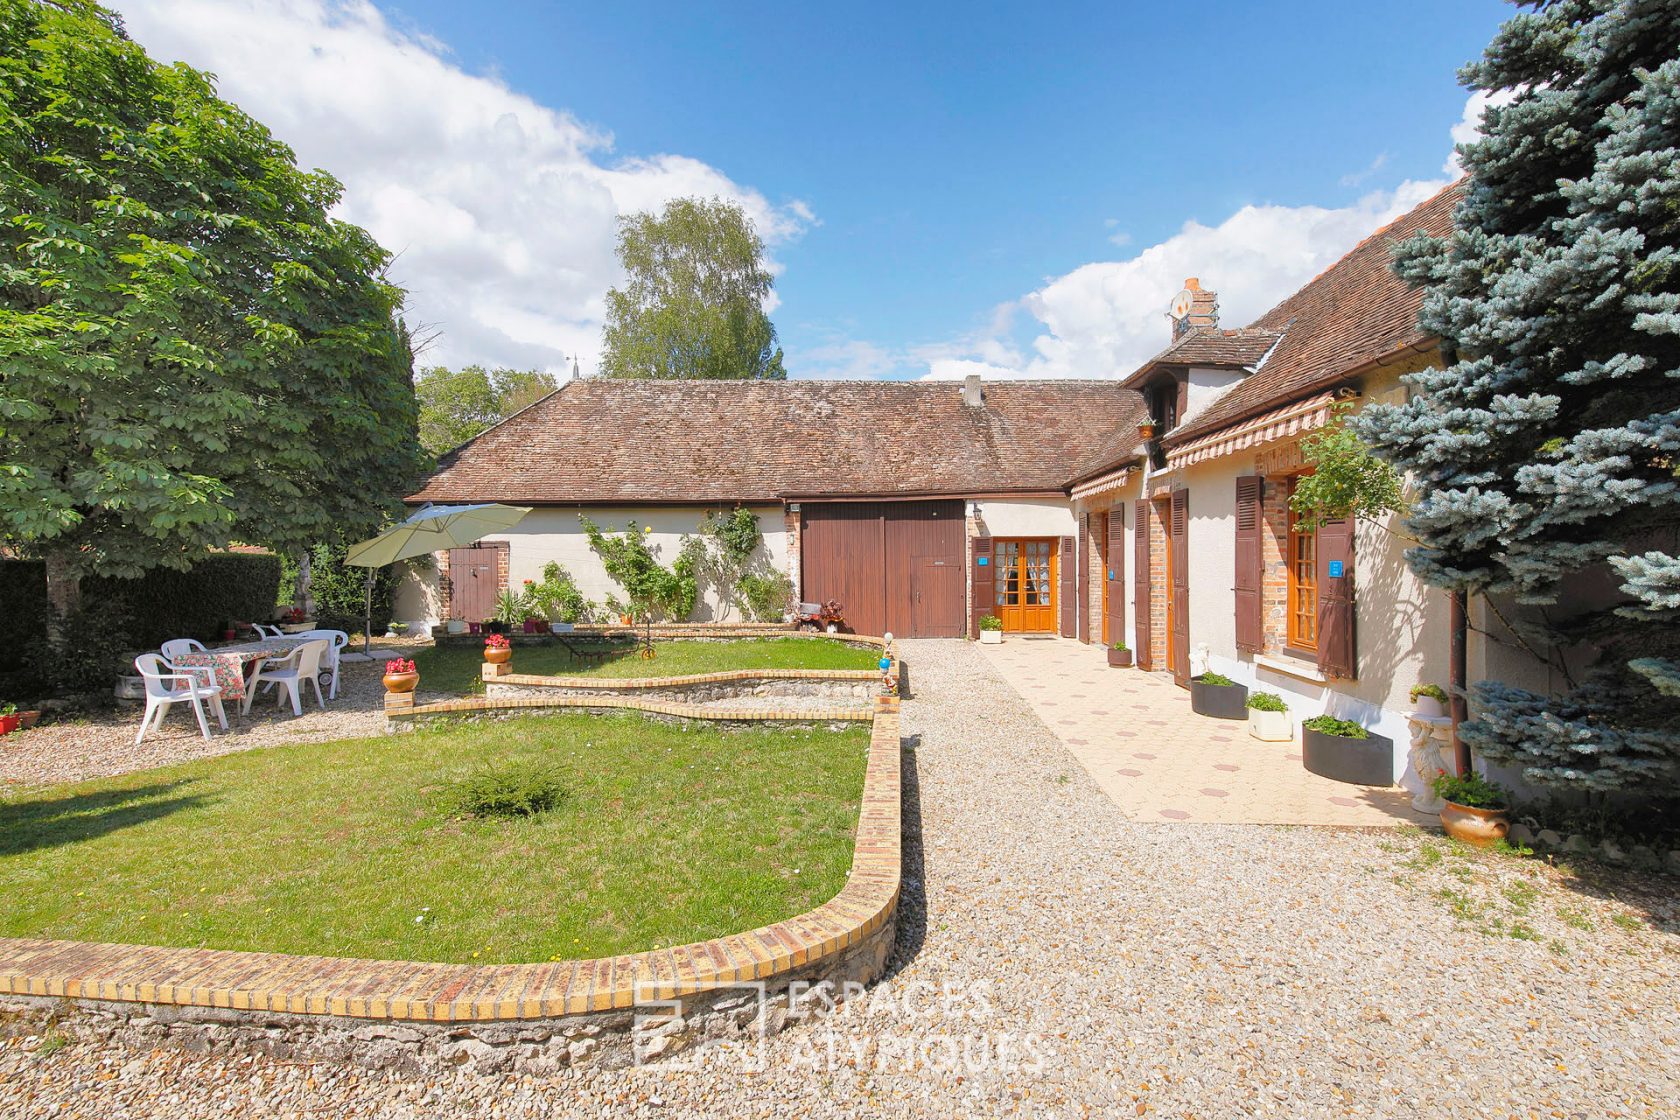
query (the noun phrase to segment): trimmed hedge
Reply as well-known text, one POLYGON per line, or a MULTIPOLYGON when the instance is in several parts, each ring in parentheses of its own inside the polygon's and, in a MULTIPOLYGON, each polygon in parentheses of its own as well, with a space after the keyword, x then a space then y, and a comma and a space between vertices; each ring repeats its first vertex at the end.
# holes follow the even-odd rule
POLYGON ((273 616, 281 570, 280 557, 265 554, 219 553, 204 557, 186 572, 158 568, 137 579, 91 577, 82 581, 82 603, 87 611, 129 614, 128 640, 134 648, 152 648, 171 638, 188 637, 206 641, 220 638, 225 624, 231 621, 263 621, 273 616))
POLYGON ((22 672, 28 665, 28 654, 44 637, 48 606, 45 581, 45 565, 38 561, 0 560, 0 673, 22 672))

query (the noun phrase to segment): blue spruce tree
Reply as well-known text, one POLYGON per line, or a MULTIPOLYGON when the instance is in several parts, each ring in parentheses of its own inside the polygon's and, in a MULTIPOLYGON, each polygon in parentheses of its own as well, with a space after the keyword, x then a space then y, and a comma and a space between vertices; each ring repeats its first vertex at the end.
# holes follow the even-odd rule
POLYGON ((1463 739, 1487 758, 1520 765, 1530 781, 1597 791, 1625 789, 1672 793, 1680 786, 1680 8, 1680 0, 1558 0, 1515 15, 1460 78, 1473 89, 1509 91, 1514 100, 1484 113, 1482 138, 1460 149, 1469 176, 1452 237, 1414 237, 1396 248, 1396 270, 1425 292, 1421 322, 1447 345, 1448 369, 1412 375, 1412 400, 1365 410, 1357 431, 1379 454, 1411 472, 1420 495, 1409 522, 1421 545, 1408 555, 1414 570, 1435 586, 1538 604, 1558 604, 1570 576, 1609 566, 1622 593, 1620 602, 1601 611, 1531 610, 1543 654, 1571 647, 1597 651, 1590 668, 1549 696, 1483 680, 1472 688, 1473 719, 1462 726, 1463 739))

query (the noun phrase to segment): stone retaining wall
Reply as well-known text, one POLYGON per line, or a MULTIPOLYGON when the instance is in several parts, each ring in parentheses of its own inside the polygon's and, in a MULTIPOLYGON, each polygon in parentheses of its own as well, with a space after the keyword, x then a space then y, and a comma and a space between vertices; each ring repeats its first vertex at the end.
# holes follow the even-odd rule
POLYGON ((361 960, 15 938, 0 939, 0 1008, 44 1018, 70 1008, 97 1034, 142 1042, 167 1039, 199 1051, 246 1047, 298 1058, 323 1058, 414 1069, 467 1064, 486 1070, 550 1071, 581 1062, 621 1064, 776 1029, 801 1007, 800 984, 864 984, 880 976, 893 941, 900 893, 901 792, 898 700, 877 699, 851 872, 840 894, 812 911, 752 931, 669 949, 591 960, 493 966, 361 960))

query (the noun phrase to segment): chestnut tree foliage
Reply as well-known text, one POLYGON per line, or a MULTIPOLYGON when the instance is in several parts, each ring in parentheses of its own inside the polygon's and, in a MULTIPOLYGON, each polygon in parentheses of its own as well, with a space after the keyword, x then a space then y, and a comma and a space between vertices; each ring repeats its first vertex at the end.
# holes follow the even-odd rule
POLYGON ((1510 103, 1485 112, 1482 138, 1460 149, 1470 179, 1450 238, 1415 237, 1399 246, 1396 269, 1424 291, 1421 323, 1450 346, 1448 368, 1409 375, 1415 394, 1409 403, 1369 408, 1355 428, 1379 453, 1414 474, 1420 496, 1407 523, 1422 544, 1408 555, 1416 572, 1436 586, 1544 604, 1541 643, 1559 649, 1582 643, 1598 653, 1590 672, 1545 696, 1495 681, 1477 682, 1464 738, 1488 758, 1522 765, 1529 780, 1588 790, 1674 791, 1680 784, 1680 253, 1680 3, 1675 0, 1557 0, 1517 13, 1462 76, 1470 88, 1510 92, 1510 103), (1565 601, 1570 577, 1607 567, 1618 578, 1620 601, 1595 612, 1565 601))
POLYGON ((315 541, 374 530, 421 468, 409 341, 398 317, 402 293, 382 278, 389 256, 363 230, 329 216, 342 190, 329 175, 299 170, 292 152, 257 122, 217 96, 210 77, 183 65, 160 66, 128 38, 117 16, 85 0, 0 0, 0 544, 44 558, 59 607, 70 605, 82 575, 133 576, 153 567, 185 568, 207 548, 241 540, 295 553, 315 541))

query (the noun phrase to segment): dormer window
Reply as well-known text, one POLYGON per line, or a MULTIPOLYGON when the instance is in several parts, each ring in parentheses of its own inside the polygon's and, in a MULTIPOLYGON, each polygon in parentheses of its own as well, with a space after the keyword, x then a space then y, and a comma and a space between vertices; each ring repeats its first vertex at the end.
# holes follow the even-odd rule
POLYGON ((1158 382, 1149 390, 1149 401, 1150 415, 1155 422, 1159 431, 1164 434, 1178 425, 1180 413, 1180 389, 1177 380, 1163 382, 1158 382))

